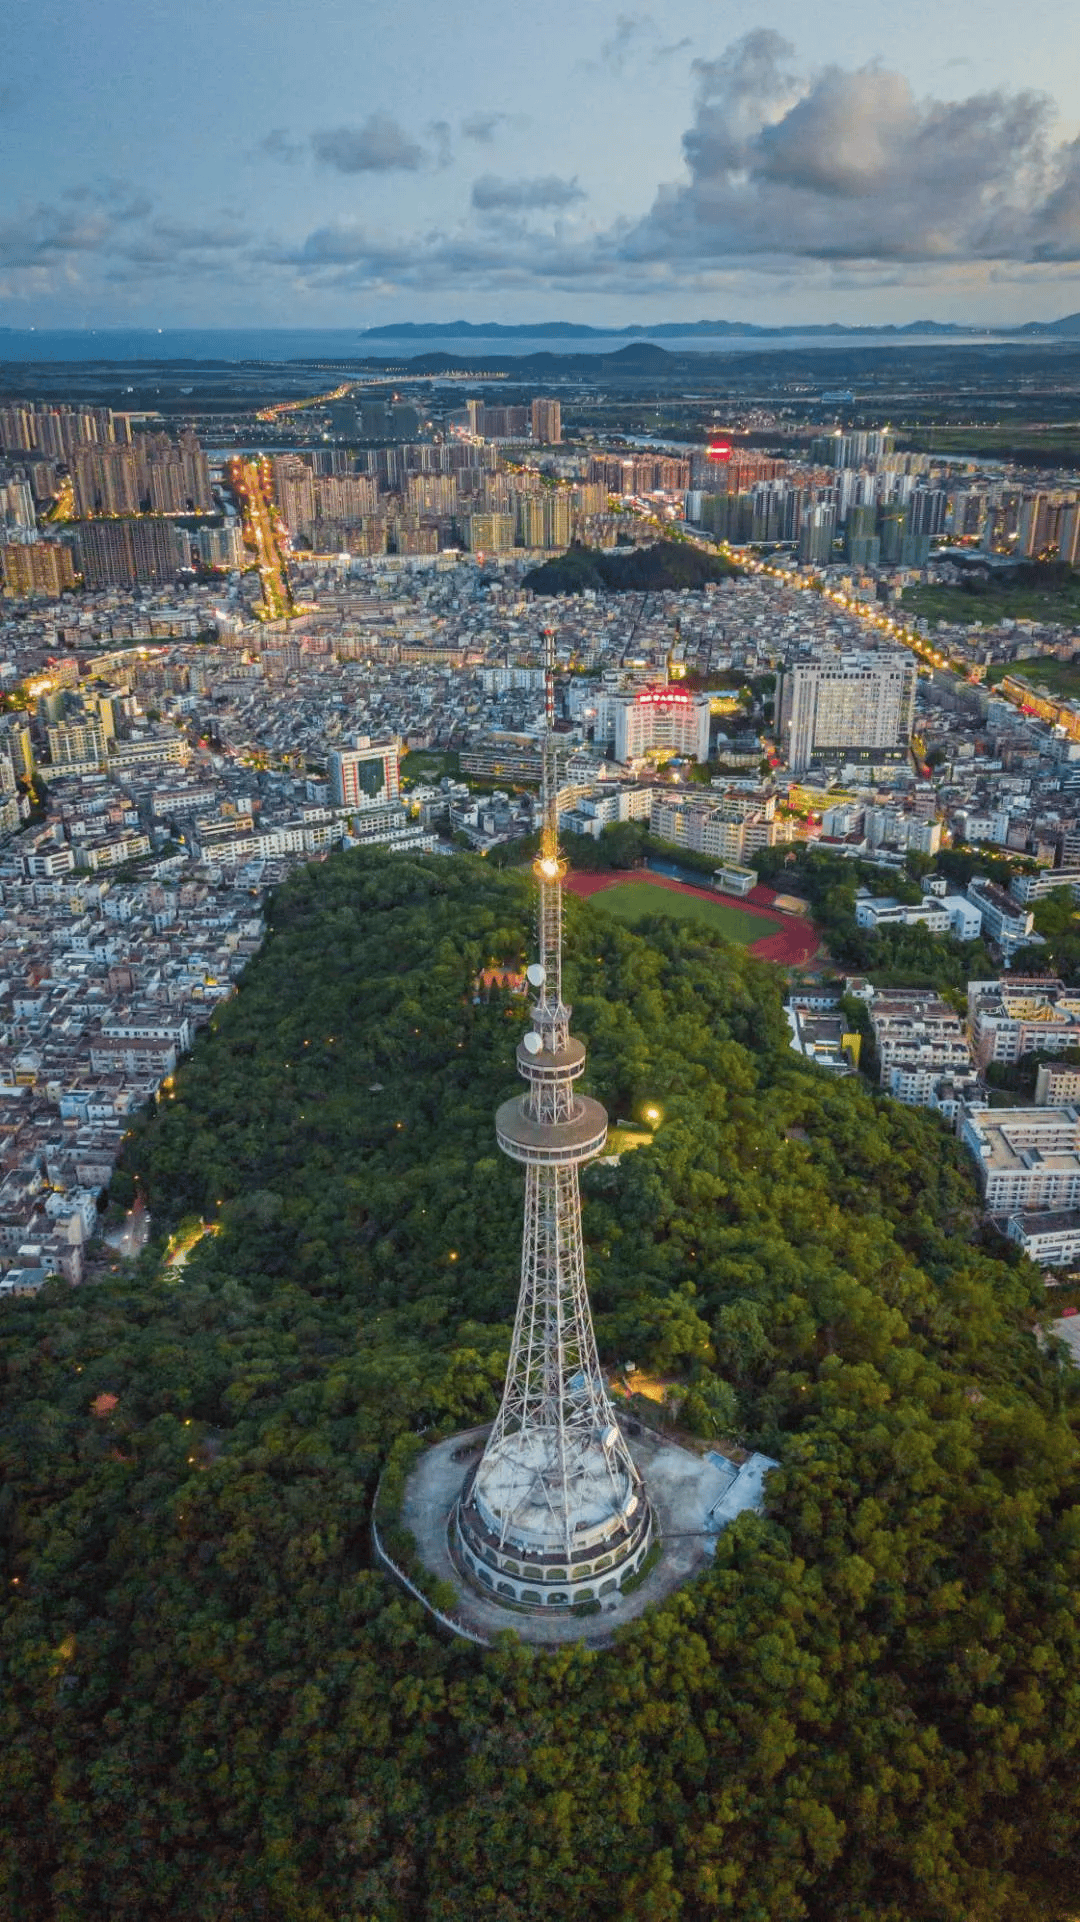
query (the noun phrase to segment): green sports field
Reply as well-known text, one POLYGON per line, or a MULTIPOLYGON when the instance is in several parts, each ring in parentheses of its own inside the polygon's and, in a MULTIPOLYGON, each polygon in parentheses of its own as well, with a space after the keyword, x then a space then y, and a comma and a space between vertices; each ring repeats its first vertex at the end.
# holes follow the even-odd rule
POLYGON ((750 911, 643 882, 629 881, 590 895, 590 905, 632 925, 649 916, 663 914, 679 919, 701 923, 715 930, 734 943, 748 945, 778 931, 776 923, 750 911))

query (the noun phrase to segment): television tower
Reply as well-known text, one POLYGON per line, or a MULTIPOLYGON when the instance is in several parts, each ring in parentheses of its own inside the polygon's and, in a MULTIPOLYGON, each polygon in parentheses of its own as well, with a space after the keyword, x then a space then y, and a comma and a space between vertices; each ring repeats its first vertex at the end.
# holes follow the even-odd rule
POLYGON ((530 1030, 518 1045, 516 1062, 529 1090, 498 1108, 495 1131, 502 1151, 527 1169, 520 1290, 502 1402, 479 1464, 466 1480, 456 1509, 456 1550, 475 1584, 526 1607, 568 1606, 607 1595, 641 1565, 649 1547, 653 1520, 644 1487, 617 1422, 600 1370, 585 1280, 578 1169, 601 1152, 607 1139, 607 1116, 600 1103, 573 1090, 585 1066, 585 1047, 569 1034, 570 1010, 562 1000, 562 862, 558 845, 558 773, 554 729, 554 634, 546 638, 546 733, 543 756, 543 824, 540 854, 533 867, 539 883, 539 960, 527 969, 535 993, 530 1030))

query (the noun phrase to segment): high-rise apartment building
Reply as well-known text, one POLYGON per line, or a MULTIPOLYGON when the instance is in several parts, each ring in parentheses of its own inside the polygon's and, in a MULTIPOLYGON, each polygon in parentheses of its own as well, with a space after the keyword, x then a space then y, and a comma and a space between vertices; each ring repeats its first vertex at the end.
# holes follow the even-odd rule
POLYGON ((1064 558, 1064 547, 1075 545, 1076 494, 1037 492, 1024 497, 1020 508, 1016 551, 1027 557, 1045 559, 1057 556, 1064 558))
POLYGON ((500 553, 510 551, 514 545, 516 529, 516 516, 510 513, 493 512, 469 515, 468 527, 469 547, 473 553, 500 553))
POLYGON ((531 406, 531 428, 533 441, 543 445, 558 445, 561 441, 561 403, 557 400, 537 397, 533 400, 531 406))
POLYGON ((311 467, 297 455, 282 455, 274 458, 271 464, 273 492, 280 515, 292 536, 307 536, 316 517, 314 477, 311 467))
POLYGON ((364 808, 395 803, 399 797, 399 743, 395 740, 372 743, 367 737, 360 737, 354 749, 332 751, 328 757, 328 774, 331 802, 334 807, 364 808))
POLYGON ((75 545, 77 566, 87 587, 142 584, 163 585, 173 580, 180 569, 190 565, 191 556, 189 539, 165 518, 147 516, 138 518, 85 522, 76 530, 75 545))
POLYGON ((6 480, 0 479, 0 527, 29 531, 36 527, 36 509, 32 490, 28 479, 22 474, 9 475, 6 480))
POLYGON ((327 476, 317 476, 314 481, 314 489, 316 516, 317 520, 334 521, 346 526, 361 523, 376 512, 378 489, 376 477, 366 474, 342 474, 327 476))
POLYGON ((524 407, 487 407, 481 400, 469 399, 466 404, 470 432, 487 440, 525 440, 529 434, 531 425, 531 411, 524 407))
POLYGON ((243 544, 238 522, 229 521, 222 527, 215 526, 200 528, 195 537, 200 559, 207 566, 234 569, 241 567, 243 559, 243 544))
POLYGON ((104 447, 89 446, 76 449, 70 459, 75 512, 79 518, 101 515, 137 514, 142 506, 141 477, 134 447, 104 447))
POLYGON ((32 779, 34 764, 31 731, 25 714, 19 712, 0 716, 0 745, 10 762, 10 766, 15 779, 32 779))
POLYGON ((29 452, 37 446, 33 423, 34 410, 27 404, 14 403, 0 407, 0 450, 10 453, 29 452))
POLYGON ((407 485, 407 500, 410 507, 419 512, 447 516, 456 514, 458 503, 458 485, 456 476, 449 473, 427 473, 421 472, 410 475, 407 485))
POLYGON ((520 495, 518 501, 518 537, 524 548, 563 549, 569 546, 571 535, 571 503, 568 491, 547 489, 540 492, 520 495))
POLYGON ((0 577, 5 595, 15 599, 39 595, 56 598, 67 588, 74 588, 75 580, 70 548, 57 542, 32 542, 0 547, 0 577))
POLYGON ((916 664, 911 655, 892 649, 833 655, 817 660, 797 663, 784 673, 780 713, 781 738, 791 774, 798 777, 816 761, 884 761, 901 757, 908 750, 914 719, 916 664))
POLYGON ((799 562, 822 565, 831 561, 836 529, 836 508, 824 502, 818 502, 806 507, 802 515, 797 550, 799 562))

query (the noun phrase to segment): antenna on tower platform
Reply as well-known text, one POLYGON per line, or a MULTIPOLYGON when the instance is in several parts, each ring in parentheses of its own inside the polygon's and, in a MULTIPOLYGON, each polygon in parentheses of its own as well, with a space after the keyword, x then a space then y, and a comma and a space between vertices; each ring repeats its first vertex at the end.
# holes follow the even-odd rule
POLYGON ((571 1606, 584 1599, 613 1590, 624 1577, 640 1569, 652 1536, 652 1515, 641 1477, 618 1426, 601 1370, 585 1283, 579 1169, 604 1151, 608 1119, 600 1103, 574 1089, 585 1067, 585 1048, 569 1034, 570 1011, 562 999, 562 861, 558 847, 559 789, 554 724, 555 634, 545 630, 545 733, 542 763, 543 829, 537 862, 539 956, 526 972, 537 997, 531 1011, 532 1030, 520 1042, 516 1062, 529 1092, 502 1104, 495 1120, 501 1150, 526 1168, 526 1187, 520 1287, 503 1398, 480 1462, 467 1479, 456 1508, 456 1540, 465 1567, 478 1583, 497 1591, 525 1607, 571 1606))
POLYGON ((553 627, 544 630, 545 655, 544 670, 546 724, 542 758, 543 857, 558 860, 558 773, 555 737, 555 684, 556 636, 553 627))

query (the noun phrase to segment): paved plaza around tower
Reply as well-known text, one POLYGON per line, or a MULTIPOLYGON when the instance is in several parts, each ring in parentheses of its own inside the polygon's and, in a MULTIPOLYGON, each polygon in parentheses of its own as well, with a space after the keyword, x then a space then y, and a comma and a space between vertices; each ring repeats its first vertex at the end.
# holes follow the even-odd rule
POLYGON ((760 1505, 763 1476, 774 1463, 754 1455, 737 1474, 732 1465, 713 1453, 695 1451, 647 1432, 628 1440, 633 1459, 646 1485, 661 1546, 660 1559, 631 1594, 606 1597, 597 1615, 575 1615, 570 1609, 532 1610, 506 1606, 482 1596, 465 1578, 449 1553, 449 1523, 465 1476, 479 1457, 489 1431, 486 1425, 452 1437, 426 1450, 408 1479, 399 1521, 414 1537, 419 1557, 429 1572, 453 1586, 458 1597, 453 1612, 465 1628, 487 1641, 510 1629, 528 1642, 552 1646, 568 1643, 607 1644, 621 1625, 636 1619, 710 1564, 719 1527, 743 1507, 760 1505))

